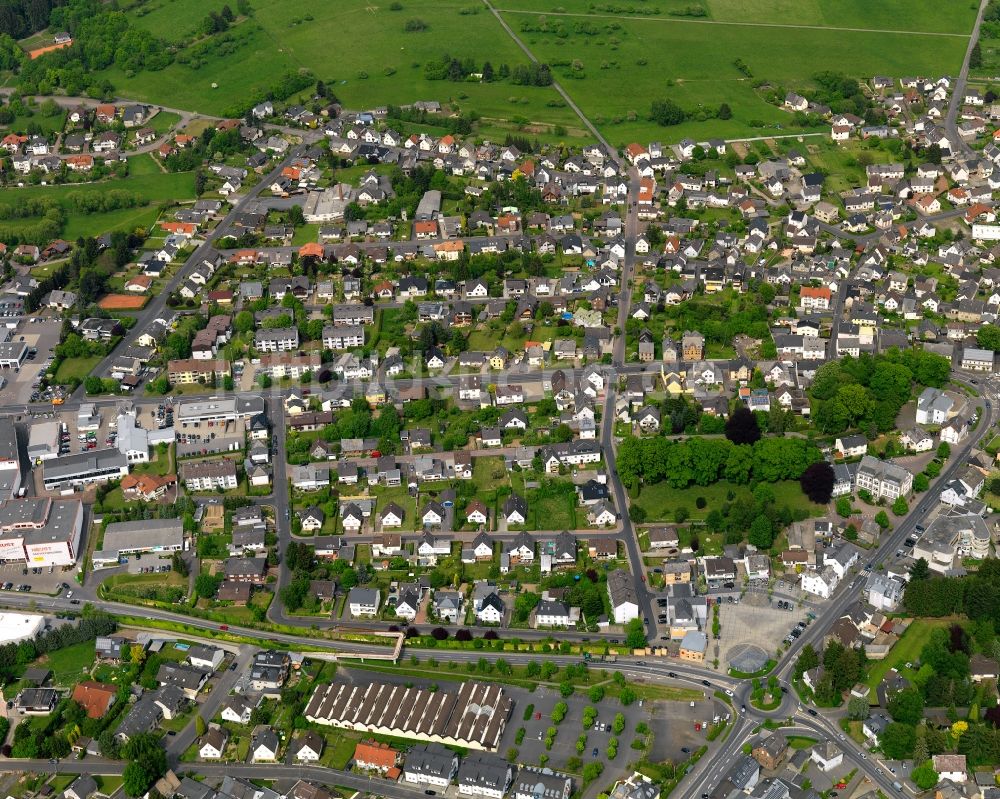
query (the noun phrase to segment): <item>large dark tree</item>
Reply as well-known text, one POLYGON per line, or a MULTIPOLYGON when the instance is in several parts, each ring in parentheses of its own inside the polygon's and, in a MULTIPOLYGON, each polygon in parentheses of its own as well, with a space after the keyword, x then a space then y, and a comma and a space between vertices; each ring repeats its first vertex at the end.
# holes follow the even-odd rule
POLYGON ((741 406, 732 414, 726 423, 725 430, 726 437, 735 444, 753 444, 761 438, 761 431, 755 415, 746 406, 741 406))
POLYGON ((929 566, 926 560, 921 557, 915 561, 910 570, 910 577, 911 581, 916 580, 924 580, 930 577, 929 566))
POLYGON ((835 480, 834 471, 831 465, 825 461, 819 461, 807 467, 800 479, 800 485, 803 491, 814 503, 825 504, 829 502, 831 498, 835 480))

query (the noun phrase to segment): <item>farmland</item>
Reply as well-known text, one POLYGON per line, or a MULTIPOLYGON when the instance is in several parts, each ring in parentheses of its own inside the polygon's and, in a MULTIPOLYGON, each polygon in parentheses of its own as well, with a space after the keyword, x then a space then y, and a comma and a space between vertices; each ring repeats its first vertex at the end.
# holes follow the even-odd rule
MULTIPOLYGON (((877 74, 953 74, 960 65, 975 12, 975 3, 940 4, 929 0, 888 0, 875 4, 857 0, 748 0, 667 0, 611 12, 587 0, 497 0, 494 7, 539 59, 553 65, 556 78, 614 145, 637 140, 751 136, 790 126, 790 115, 762 99, 758 84, 802 89, 818 71, 844 71, 862 79, 877 74), (726 102, 732 109, 731 119, 692 121, 663 129, 646 119, 652 99, 670 98, 695 117, 726 102), (749 75, 733 66, 737 58, 747 66, 749 75)), ((197 33, 202 7, 196 0, 152 0, 130 10, 136 25, 182 46, 180 61, 163 70, 128 76, 112 68, 107 75, 121 93, 137 99, 221 115, 283 73, 306 68, 326 82, 345 106, 355 108, 429 100, 483 116, 479 135, 497 135, 514 127, 545 138, 582 135, 581 124, 552 87, 517 86, 506 80, 491 83, 427 80, 423 67, 445 55, 514 66, 527 59, 485 6, 460 0, 410 0, 399 10, 358 0, 318 5, 305 0, 258 0, 252 18, 240 20, 225 34, 230 40, 225 47, 208 47, 203 41, 184 47, 197 33), (410 20, 426 22, 426 30, 404 31, 410 20), (349 33, 341 38, 331 48, 330 31, 349 33)))

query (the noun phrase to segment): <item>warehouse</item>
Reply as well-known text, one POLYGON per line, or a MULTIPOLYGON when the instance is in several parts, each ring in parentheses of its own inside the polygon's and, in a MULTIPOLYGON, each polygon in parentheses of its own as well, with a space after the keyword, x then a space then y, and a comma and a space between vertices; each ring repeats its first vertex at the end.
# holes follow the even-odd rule
POLYGON ((32 462, 37 464, 45 460, 58 457, 59 449, 59 441, 60 423, 56 421, 34 422, 30 427, 29 440, 27 450, 28 457, 32 462))
POLYGON ((76 562, 83 522, 83 504, 78 500, 54 500, 46 498, 8 500, 0 503, 0 562, 27 563, 33 567, 71 565, 76 562))
POLYGON ((109 524, 105 531, 101 551, 95 552, 92 557, 95 568, 102 568, 116 565, 122 556, 143 553, 168 553, 184 550, 184 535, 183 524, 180 519, 151 519, 109 524))
POLYGON ((311 722, 353 730, 442 743, 475 749, 496 750, 513 707, 513 701, 499 685, 474 682, 465 682, 453 690, 442 687, 437 691, 365 679, 364 683, 355 684, 341 681, 317 687, 305 710, 305 716, 311 722))
POLYGON ((61 457, 55 462, 46 462, 43 472, 43 480, 46 490, 74 490, 81 489, 90 484, 102 483, 128 476, 129 470, 127 458, 117 449, 108 449, 81 452, 73 455, 61 457))

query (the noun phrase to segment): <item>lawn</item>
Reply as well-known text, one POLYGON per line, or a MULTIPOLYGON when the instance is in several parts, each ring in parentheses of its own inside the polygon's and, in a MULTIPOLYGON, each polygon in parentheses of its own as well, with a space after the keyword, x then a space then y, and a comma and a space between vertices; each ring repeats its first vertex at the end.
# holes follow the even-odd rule
POLYGON ((85 670, 89 670, 95 659, 95 650, 93 641, 87 641, 50 652, 38 663, 52 671, 54 683, 61 686, 69 686, 78 681, 85 670))
POLYGON ((573 529, 577 527, 575 509, 576 493, 546 497, 541 500, 533 496, 528 497, 530 518, 533 522, 533 528, 537 530, 556 531, 573 529))
POLYGON ((300 246, 305 244, 319 241, 319 234, 320 224, 304 224, 296 228, 293 235, 292 246, 300 246))
MULTIPOLYGON (((954 72, 962 62, 968 39, 931 33, 890 33, 875 31, 749 25, 737 18, 746 14, 756 21, 760 9, 768 9, 779 22, 787 22, 787 10, 804 8, 801 17, 842 19, 834 9, 842 3, 821 4, 816 0, 802 4, 771 0, 720 0, 721 11, 733 15, 735 24, 707 24, 703 21, 677 18, 625 16, 609 19, 546 18, 546 31, 539 30, 539 15, 529 12, 506 12, 504 18, 539 59, 554 65, 557 79, 614 146, 637 140, 752 136, 791 123, 791 115, 764 100, 752 86, 759 79, 788 88, 805 88, 812 75, 828 70, 845 72, 864 80, 875 74, 933 74, 954 72), (652 99, 670 98, 692 114, 702 108, 713 112, 723 101, 732 108, 730 120, 691 121, 664 129, 647 120, 652 99), (734 65, 739 58, 754 76, 750 79, 734 65), (582 24, 589 27, 589 34, 576 30, 582 24)), ((920 3, 930 11, 911 18, 908 4, 895 0, 884 4, 890 10, 869 21, 867 3, 849 2, 858 12, 864 5, 867 27, 882 28, 881 19, 896 25, 898 18, 922 20, 932 30, 971 28, 971 14, 961 14, 955 21, 941 4, 920 3)))
MULTIPOLYGON (((650 521, 674 521, 674 511, 681 506, 687 509, 691 519, 699 520, 705 518, 711 510, 719 508, 727 501, 750 501, 751 493, 749 487, 736 485, 723 480, 708 486, 693 486, 682 489, 673 488, 665 482, 643 487, 634 503, 643 507, 650 521), (696 501, 700 496, 707 501, 703 509, 696 508, 696 501), (733 499, 728 498, 731 491, 734 495, 733 499)), ((788 480, 770 484, 775 496, 777 506, 787 505, 793 510, 800 508, 815 516, 822 516, 827 507, 812 503, 803 494, 797 481, 788 480)))
POLYGON ((65 359, 61 362, 57 371, 55 379, 57 383, 64 384, 75 378, 81 381, 90 374, 102 359, 101 355, 89 357, 71 358, 65 359))
POLYGON ((933 630, 950 624, 948 620, 936 619, 919 619, 914 621, 889 653, 885 659, 874 662, 870 669, 866 683, 872 690, 872 701, 875 701, 874 691, 887 672, 894 667, 909 678, 913 678, 913 672, 905 668, 904 664, 915 660, 928 640, 933 630))

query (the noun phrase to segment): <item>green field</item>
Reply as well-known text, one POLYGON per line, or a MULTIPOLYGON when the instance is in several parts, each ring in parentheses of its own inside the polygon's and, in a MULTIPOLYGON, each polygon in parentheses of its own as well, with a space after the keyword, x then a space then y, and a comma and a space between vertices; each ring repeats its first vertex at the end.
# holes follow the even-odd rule
MULTIPOLYGON (((750 488, 733 484, 723 480, 708 486, 693 486, 682 489, 673 488, 665 482, 643 487, 637 499, 632 502, 645 508, 649 521, 672 521, 677 507, 686 507, 692 519, 697 520, 705 518, 711 510, 718 509, 726 502, 752 501, 750 488), (706 507, 700 510, 695 506, 698 496, 706 499, 706 507), (734 498, 730 500, 728 494, 734 493, 734 498)), ((826 507, 814 504, 805 497, 797 481, 789 480, 768 484, 775 494, 775 505, 779 508, 787 504, 792 510, 803 509, 815 517, 825 514, 826 507)))
MULTIPOLYGON (((634 140, 753 136, 789 126, 790 115, 763 100, 752 84, 759 81, 787 88, 804 88, 815 73, 832 70, 867 79, 876 74, 955 74, 962 61, 977 5, 969 0, 946 4, 923 0, 661 0, 653 6, 658 14, 642 14, 643 4, 629 4, 612 13, 587 0, 496 0, 495 6, 538 58, 553 65, 555 77, 614 145, 634 140), (729 103, 734 114, 730 120, 692 121, 665 129, 646 120, 652 100, 669 97, 691 113, 729 103), (548 30, 521 32, 544 17, 548 30), (750 79, 732 64, 739 58, 751 69, 750 79), (704 16, 686 16, 690 8, 702 9, 704 16)), ((128 11, 136 25, 180 46, 179 61, 160 71, 127 75, 115 67, 105 73, 121 95, 207 113, 224 114, 289 71, 309 68, 350 109, 432 100, 483 116, 478 135, 494 135, 512 126, 551 141, 554 125, 564 125, 570 135, 583 135, 581 123, 552 87, 518 87, 503 79, 494 83, 433 81, 424 78, 424 65, 443 56, 517 66, 528 59, 485 6, 469 0, 406 0, 401 10, 363 0, 319 4, 306 0, 257 0, 252 18, 238 20, 225 35, 230 39, 223 52, 199 51, 201 43, 186 47, 196 35, 206 8, 196 0, 152 0, 128 11), (427 30, 406 33, 405 24, 414 18, 426 22, 427 30)))
MULTIPOLYGON (((102 213, 82 214, 69 211, 61 237, 71 241, 81 236, 94 236, 118 230, 149 229, 157 219, 163 206, 182 200, 189 200, 195 197, 193 173, 162 173, 147 155, 133 158, 137 174, 131 174, 123 178, 88 184, 68 184, 52 186, 30 186, 0 190, 0 203, 16 204, 24 199, 53 198, 61 201, 68 193, 77 192, 84 194, 101 193, 114 189, 125 189, 139 194, 150 201, 148 205, 102 213)), ((34 223, 34 219, 25 219, 25 223, 34 223)), ((11 226, 16 228, 16 220, 11 220, 11 226)))
MULTIPOLYGON (((673 21, 706 22, 736 22, 752 24, 771 24, 880 29, 965 34, 970 31, 977 3, 953 3, 943 15, 941 4, 935 0, 884 0, 874 3, 863 0, 657 0, 652 6, 658 14, 601 12, 592 0, 554 0, 550 3, 533 0, 493 0, 498 10, 522 10, 555 15, 560 12, 597 17, 616 17, 624 19, 669 19, 673 21), (705 17, 675 16, 691 7, 699 7, 705 11, 705 17)), ((643 4, 629 3, 625 8, 643 11, 643 4)))
MULTIPOLYGON (((702 24, 662 18, 654 20, 624 17, 613 20, 597 19, 590 23, 600 34, 524 32, 520 36, 539 58, 553 64, 581 63, 580 71, 560 66, 553 70, 563 86, 614 145, 659 138, 675 141, 683 137, 731 137, 761 135, 767 130, 747 124, 754 120, 771 127, 791 125, 791 115, 764 100, 752 86, 756 79, 787 87, 804 87, 815 73, 828 70, 842 71, 866 80, 875 74, 931 74, 954 72, 963 59, 967 41, 960 37, 802 28, 787 28, 739 24, 702 24), (690 113, 702 108, 715 110, 723 101, 732 106, 731 120, 690 121, 665 129, 646 120, 652 100, 670 98, 690 113), (750 67, 754 80, 748 78, 733 65, 737 57, 750 67)), ((524 23, 535 24, 537 15, 506 12, 505 19, 518 32, 524 23)), ((568 17, 560 21, 571 32, 580 20, 568 17)))
MULTIPOLYGON (((423 99, 457 103, 487 117, 509 119, 515 116, 551 124, 578 125, 578 120, 551 88, 515 86, 506 82, 487 84, 425 80, 422 65, 447 53, 454 57, 480 60, 487 54, 493 63, 523 64, 528 60, 484 8, 473 14, 459 14, 460 10, 480 5, 466 0, 408 0, 400 12, 362 0, 344 0, 320 5, 310 0, 261 0, 253 3, 254 18, 237 24, 230 30, 240 46, 230 56, 205 58, 198 69, 176 63, 161 71, 140 73, 130 78, 114 68, 107 73, 119 92, 133 98, 220 115, 244 96, 269 85, 284 72, 308 68, 327 83, 346 107, 368 108, 381 103, 404 104, 423 99), (415 33, 403 32, 406 21, 415 18, 426 20, 430 29, 415 33)), ((173 42, 190 34, 204 16, 205 6, 195 0, 160 0, 143 16, 132 15, 138 25, 173 42)))
POLYGON ((101 355, 84 358, 72 358, 63 360, 60 364, 56 374, 55 381, 60 384, 64 384, 75 378, 82 380, 89 375, 102 359, 101 355))

